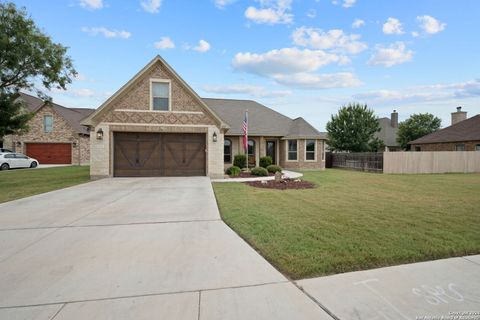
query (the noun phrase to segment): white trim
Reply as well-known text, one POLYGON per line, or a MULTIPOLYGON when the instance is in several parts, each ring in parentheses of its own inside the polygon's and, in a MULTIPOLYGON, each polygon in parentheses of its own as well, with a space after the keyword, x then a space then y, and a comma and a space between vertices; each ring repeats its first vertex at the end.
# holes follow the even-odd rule
POLYGON ((159 124, 139 123, 126 123, 106 122, 102 122, 96 126, 100 126, 102 125, 117 126, 134 126, 153 127, 151 126, 158 127, 191 127, 210 128, 216 128, 216 126, 214 125, 203 125, 183 124, 159 124))
POLYGON ((150 89, 149 96, 149 107, 150 111, 158 111, 171 112, 172 110, 172 98, 171 81, 170 79, 150 78, 149 81, 149 91, 150 89), (153 97, 152 84, 154 83, 168 83, 169 96, 168 105, 168 111, 162 110, 154 110, 153 107, 153 97))
POLYGON ((149 110, 129 109, 116 109, 112 111, 115 112, 131 112, 150 113, 164 113, 191 114, 199 114, 203 115, 204 114, 203 112, 195 111, 173 111, 153 110, 149 110))
POLYGON ((305 139, 304 146, 304 162, 318 162, 317 159, 317 151, 318 153, 317 144, 317 140, 315 139, 305 139), (314 149, 314 159, 312 160, 307 160, 307 141, 309 140, 313 140, 315 144, 314 149))
POLYGON ((285 162, 299 162, 299 144, 298 139, 287 139, 289 140, 285 140, 286 146, 286 158, 285 162), (297 155, 296 160, 289 160, 288 156, 289 152, 288 147, 288 141, 296 141, 297 146, 296 151, 297 155))

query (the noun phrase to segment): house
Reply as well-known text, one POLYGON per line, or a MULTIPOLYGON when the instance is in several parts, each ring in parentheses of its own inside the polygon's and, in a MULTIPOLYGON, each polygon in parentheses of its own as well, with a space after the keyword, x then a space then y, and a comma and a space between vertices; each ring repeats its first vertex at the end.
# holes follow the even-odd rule
POLYGON ((81 120, 91 114, 95 110, 80 108, 68 108, 48 101, 46 102, 36 97, 24 93, 20 93, 20 98, 24 103, 26 111, 35 113, 33 117, 28 123, 29 129, 27 133, 19 135, 8 135, 3 138, 3 146, 8 149, 25 154, 36 159, 42 164, 89 164, 90 157, 89 146, 89 133, 88 128, 80 124, 81 120))
POLYGON ((461 107, 458 107, 456 112, 451 113, 451 125, 447 127, 422 137, 413 141, 409 142, 412 151, 480 151, 480 114, 467 119, 467 112, 461 110, 461 107))
POLYGON ((398 125, 398 114, 395 109, 391 114, 391 118, 386 117, 378 119, 380 126, 381 130, 379 132, 375 133, 375 137, 381 139, 384 143, 385 147, 384 151, 400 151, 401 149, 400 145, 397 141, 398 125))
POLYGON ((161 57, 157 56, 87 118, 81 123, 90 127, 91 177, 96 178, 115 176, 183 176, 204 175, 214 178, 224 177, 224 169, 232 164, 234 155, 242 152, 240 145, 244 113, 248 108, 249 116, 249 162, 253 165, 258 165, 260 156, 270 154, 276 163, 286 168, 324 168, 324 146, 325 136, 321 134, 301 118, 291 119, 253 101, 218 99, 202 99, 161 57))

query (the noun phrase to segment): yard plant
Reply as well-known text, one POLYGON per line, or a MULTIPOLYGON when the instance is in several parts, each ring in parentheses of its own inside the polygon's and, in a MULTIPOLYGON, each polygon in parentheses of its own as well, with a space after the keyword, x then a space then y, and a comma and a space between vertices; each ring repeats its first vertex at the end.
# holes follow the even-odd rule
POLYGON ((282 168, 280 166, 274 165, 270 165, 266 168, 267 170, 267 171, 271 173, 282 172, 282 168))
POLYGON ((251 174, 257 176, 268 176, 268 170, 262 167, 256 167, 251 170, 251 174))
POLYGON ((273 162, 271 157, 269 156, 262 156, 264 157, 260 157, 259 161, 260 167, 266 168, 271 165, 272 165, 273 162))
POLYGON ((478 206, 478 196, 480 192, 480 174, 394 175, 381 174, 331 169, 323 172, 315 171, 305 172, 304 179, 317 185, 316 189, 298 190, 283 190, 261 189, 238 183, 215 183, 214 188, 223 220, 282 272, 295 279, 450 257, 480 253, 480 210, 478 206))
POLYGON ((247 167, 247 156, 244 154, 239 154, 234 156, 234 160, 233 165, 242 169, 247 167))
POLYGON ((235 166, 230 166, 228 169, 227 167, 226 174, 232 176, 237 176, 241 173, 241 169, 239 167, 235 166))

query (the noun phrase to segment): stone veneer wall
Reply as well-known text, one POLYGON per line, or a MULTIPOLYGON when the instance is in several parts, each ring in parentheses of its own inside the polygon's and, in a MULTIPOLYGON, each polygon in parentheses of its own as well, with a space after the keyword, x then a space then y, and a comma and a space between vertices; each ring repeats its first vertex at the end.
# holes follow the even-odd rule
POLYGON ((20 135, 10 135, 4 137, 4 148, 11 149, 17 152, 26 153, 25 146, 26 143, 72 143, 72 164, 88 164, 90 155, 88 140, 89 142, 89 136, 79 135, 63 118, 57 114, 51 106, 46 105, 36 112, 36 113, 29 123, 29 130, 27 133, 20 135), (43 119, 45 115, 53 115, 53 131, 48 133, 44 132, 43 123, 43 119), (78 145, 73 148, 73 141, 78 145), (21 142, 21 146, 17 146, 17 142, 21 142))
POLYGON ((458 144, 464 144, 465 146, 465 151, 476 151, 475 147, 477 146, 475 145, 480 145, 480 140, 478 141, 458 142, 446 143, 442 143, 420 144, 415 144, 411 146, 411 151, 415 151, 415 146, 419 146, 421 147, 421 151, 456 151, 454 147, 458 144))

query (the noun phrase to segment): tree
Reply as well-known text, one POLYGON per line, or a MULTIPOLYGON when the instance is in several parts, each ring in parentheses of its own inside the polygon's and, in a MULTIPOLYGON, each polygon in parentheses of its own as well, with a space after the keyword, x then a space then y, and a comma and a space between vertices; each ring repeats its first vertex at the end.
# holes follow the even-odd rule
POLYGON ((0 99, 1 103, 0 110, 0 133, 5 132, 13 133, 27 129, 26 123, 30 118, 22 114, 22 105, 16 99, 20 90, 35 91, 38 96, 44 99, 49 99, 35 84, 40 84, 44 89, 49 90, 53 88, 65 90, 67 84, 71 83, 73 78, 76 74, 71 58, 66 54, 68 48, 53 42, 49 36, 45 34, 37 27, 24 8, 19 9, 12 3, 0 2, 0 99))
POLYGON ((329 139, 328 144, 331 150, 337 151, 360 152, 376 151, 384 141, 374 137, 374 134, 380 130, 380 126, 378 120, 374 114, 374 111, 370 109, 365 105, 352 103, 347 106, 343 106, 336 115, 332 115, 331 119, 326 125, 329 139))
POLYGON ((440 129, 441 123, 441 119, 429 113, 425 113, 421 114, 415 114, 411 115, 408 119, 400 123, 397 135, 397 141, 403 149, 407 149, 409 142, 431 133, 436 131, 440 129))

